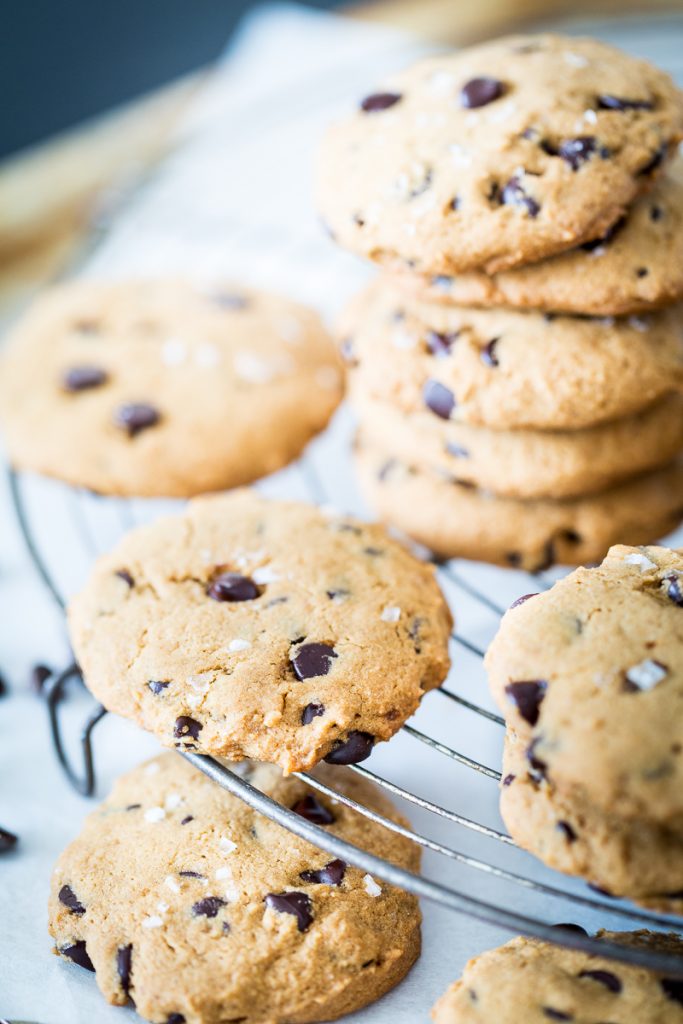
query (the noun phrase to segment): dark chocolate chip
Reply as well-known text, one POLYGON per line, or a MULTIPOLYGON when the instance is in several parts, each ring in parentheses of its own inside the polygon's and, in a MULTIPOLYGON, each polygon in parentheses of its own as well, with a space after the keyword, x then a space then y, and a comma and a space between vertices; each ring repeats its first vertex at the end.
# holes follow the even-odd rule
POLYGON ((131 438, 148 428, 155 426, 160 421, 160 414, 153 406, 143 403, 125 403, 116 410, 114 417, 115 425, 126 431, 131 438))
POLYGON ((481 350, 480 357, 485 364, 491 367, 499 367, 499 360, 496 353, 496 348, 500 338, 494 338, 481 350))
POLYGON ((423 390, 423 400, 425 404, 434 414, 443 419, 449 419, 452 412, 456 405, 456 401, 453 392, 444 385, 434 379, 429 379, 425 384, 423 390))
POLYGON ((259 589, 251 578, 232 572, 226 572, 215 577, 207 589, 207 595, 218 602, 240 602, 253 600, 259 597, 260 593, 259 589))
POLYGON ((331 600, 348 597, 350 593, 349 589, 341 588, 334 588, 326 591, 326 596, 331 600))
POLYGON ((147 686, 153 694, 158 695, 162 693, 170 685, 170 681, 165 681, 151 680, 147 682, 147 686))
POLYGON ((434 330, 428 330, 426 337, 426 344, 431 354, 437 357, 444 357, 450 354, 453 344, 459 336, 460 331, 448 332, 438 332, 434 330))
POLYGON ((14 849, 18 842, 18 838, 16 835, 5 829, 0 827, 0 854, 8 852, 13 849, 14 849))
POLYGON ((558 1021, 569 1021, 573 1020, 573 1016, 569 1014, 551 1007, 543 1007, 542 1009, 544 1014, 548 1019, 558 1021))
POLYGON ((470 109, 478 108, 486 105, 501 97, 505 91, 504 84, 497 79, 490 77, 479 77, 469 80, 462 88, 460 94, 460 103, 462 107, 470 109))
POLYGON ((575 138, 563 140, 558 147, 558 154, 571 168, 574 171, 578 170, 585 162, 587 162, 596 151, 596 140, 594 136, 580 136, 575 138))
POLYGON ((266 905, 277 912, 290 914, 296 917, 298 930, 303 933, 309 927, 313 920, 311 899, 304 893, 295 891, 266 894, 265 901, 266 905))
POLYGON ((509 787, 516 778, 516 775, 512 773, 508 773, 502 780, 502 787, 509 787))
POLYGON ((203 726, 193 718, 186 716, 181 716, 176 719, 174 730, 174 738, 181 739, 189 736, 193 739, 197 739, 203 726))
POLYGON ((650 100, 636 100, 618 97, 610 94, 598 95, 597 104, 599 109, 616 111, 639 110, 650 110, 654 109, 654 103, 650 100))
POLYGON ((526 602, 528 600, 534 596, 538 596, 538 593, 530 593, 521 596, 514 601, 510 606, 508 610, 511 610, 526 602))
POLYGON ((171 1013, 167 1019, 166 1024, 186 1024, 186 1018, 182 1014, 178 1013, 171 1013))
POLYGON ((343 880, 347 866, 345 862, 339 859, 335 859, 328 863, 323 867, 319 869, 303 870, 300 874, 300 878, 307 883, 320 884, 324 884, 336 886, 340 885, 343 880))
POLYGON ((300 681, 328 674, 333 660, 339 656, 331 645, 317 642, 301 644, 291 662, 296 676, 300 681))
MULTIPOLYGON (((450 286, 452 279, 442 276, 438 276, 432 279, 432 284, 437 287, 446 288, 446 289, 450 286), (448 282, 445 285, 444 282, 448 282)), ((458 196, 454 196, 449 203, 449 210, 456 211, 461 207, 461 200, 458 196)))
POLYGON ((336 820, 334 814, 329 810, 312 794, 307 794, 292 806, 291 810, 302 817, 311 822, 320 825, 327 825, 331 824, 336 820))
POLYGON ((133 947, 131 943, 117 949, 117 969, 121 984, 122 990, 127 997, 130 991, 133 947))
POLYGON ((127 812, 140 809, 142 805, 139 803, 133 803, 135 804, 131 804, 127 805, 125 809, 127 812))
POLYGON ((325 712, 325 707, 322 703, 312 702, 305 706, 301 715, 301 724, 304 725, 310 724, 314 718, 323 716, 325 712))
POLYGON ((122 579, 130 588, 134 588, 134 580, 130 573, 126 569, 116 570, 115 575, 122 579))
POLYGON ((64 885, 60 890, 58 896, 59 901, 65 906, 74 914, 79 916, 86 913, 86 909, 77 898, 70 886, 64 885))
POLYGON ((535 754, 536 748, 539 743, 541 738, 537 737, 528 746, 525 753, 526 758, 532 770, 531 774, 534 781, 538 783, 547 778, 547 764, 535 754))
POLYGON ((374 736, 366 732, 352 730, 345 741, 340 740, 336 741, 332 749, 324 758, 326 763, 346 765, 358 763, 370 757, 375 740, 374 736))
POLYGON ((580 246, 581 249, 588 252, 592 251, 612 241, 617 234, 623 229, 627 221, 627 216, 622 216, 600 237, 584 243, 580 246))
POLYGON ((92 366, 82 366, 78 367, 74 367, 65 372, 62 379, 62 383, 63 389, 69 392, 78 392, 99 387, 107 381, 108 377, 106 372, 100 368, 92 366))
POLYGON ((683 1006, 683 980, 677 979, 661 978, 660 984, 667 998, 678 1003, 683 1006))
POLYGON ((209 918, 216 918, 221 907, 227 905, 226 901, 220 897, 216 896, 209 896, 193 904, 192 911, 195 916, 203 916, 209 918))
POLYGON ((190 870, 184 870, 177 873, 182 877, 187 877, 195 879, 203 879, 205 876, 201 873, 190 870))
POLYGON ((654 203, 650 209, 650 219, 654 222, 658 222, 662 218, 663 214, 662 208, 654 203))
POLYGON ((648 268, 640 267, 636 269, 636 276, 641 279, 649 274, 648 268))
POLYGON ((468 450, 461 446, 450 442, 447 442, 445 447, 448 454, 455 457, 462 458, 469 458, 470 456, 468 450))
POLYGON ((94 972, 95 969, 87 952, 85 941, 79 940, 72 944, 60 947, 59 952, 84 969, 94 972))
POLYGON ((29 678, 29 688, 36 694, 41 695, 44 689, 45 683, 50 679, 53 674, 52 669, 44 664, 38 663, 32 667, 29 678))
POLYGON ((503 188, 500 194, 500 204, 507 205, 523 206, 527 211, 531 218, 535 218, 540 211, 540 206, 538 202, 529 195, 524 189, 518 176, 513 176, 508 181, 503 188))
POLYGON ((681 578, 676 575, 672 574, 665 577, 664 580, 668 585, 666 589, 667 597, 676 605, 683 608, 683 587, 681 583, 681 578))
POLYGON ((573 843, 577 840, 577 835, 573 827, 567 822, 563 820, 559 820, 556 826, 564 835, 568 843, 573 843))
POLYGON ((402 94, 387 92, 368 95, 360 104, 361 110, 367 113, 372 112, 379 112, 387 109, 393 106, 402 99, 402 94))
POLYGON ((585 970, 580 972, 578 978, 589 978, 601 984, 614 994, 620 993, 622 989, 622 983, 616 975, 609 971, 597 969, 595 970, 585 970))
POLYGON ((530 680, 513 682, 505 686, 505 691, 510 700, 515 704, 521 717, 533 727, 539 721, 540 705, 545 696, 547 685, 545 680, 530 680))
POLYGON ((433 177, 433 173, 432 169, 428 169, 417 185, 410 190, 409 194, 409 198, 415 198, 427 191, 432 183, 433 177))
POLYGON ((648 174, 657 169, 663 161, 668 152, 668 147, 666 143, 660 146, 653 154, 649 160, 643 165, 637 173, 640 175, 648 174))
POLYGON ((185 825, 194 820, 194 816, 190 815, 187 815, 182 819, 180 823, 181 825, 185 825))

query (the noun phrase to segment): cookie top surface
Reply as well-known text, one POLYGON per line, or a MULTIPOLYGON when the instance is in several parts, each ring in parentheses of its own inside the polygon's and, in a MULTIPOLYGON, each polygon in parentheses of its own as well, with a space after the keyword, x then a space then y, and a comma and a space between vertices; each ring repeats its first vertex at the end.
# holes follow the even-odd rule
MULTIPOLYGON (((371 1002, 402 978, 420 953, 420 913, 416 899, 323 852, 250 809, 175 754, 166 753, 120 778, 109 798, 87 818, 81 834, 60 856, 51 882, 50 931, 61 954, 96 971, 98 985, 108 1001, 122 1006, 130 996, 142 1017, 166 1024, 213 1024, 247 1018, 256 1024, 329 1020, 371 1002)), ((293 779, 283 779, 276 768, 253 765, 247 780, 280 803, 323 825, 328 832, 416 872, 420 866, 416 845, 293 779)), ((342 769, 326 769, 319 777, 340 792, 402 825, 406 823, 376 787, 342 769)))
MULTIPOLYGON (((619 1024, 682 1024, 683 1006, 680 1000, 680 982, 660 977, 646 970, 530 939, 519 937, 496 949, 488 951, 469 961, 460 980, 454 983, 433 1008, 432 1017, 437 1024, 546 1024, 550 1021, 572 1021, 576 1024, 602 1024, 607 1021, 619 1024)), ((598 933, 602 939, 683 956, 683 943, 677 935, 641 931, 633 933, 598 933)))
POLYGON ((666 536, 680 524, 683 501, 683 459, 593 494, 569 499, 521 499, 499 497, 470 485, 459 483, 416 465, 409 465, 366 441, 362 430, 356 446, 355 462, 362 490, 378 518, 432 550, 439 558, 468 558, 538 572, 555 564, 578 565, 599 561, 613 544, 623 541, 639 545, 666 536))
POLYGON ((2 367, 0 391, 3 427, 10 457, 18 467, 42 472, 105 494, 186 496, 246 483, 278 468, 298 455, 311 436, 323 429, 341 396, 341 375, 332 345, 316 314, 284 298, 229 286, 202 288, 181 280, 134 280, 111 283, 81 281, 58 288, 39 301, 13 331, 2 367))
POLYGON ((70 628, 75 651, 89 687, 107 708, 135 720, 166 743, 237 759, 248 757, 279 764, 287 771, 303 770, 326 756, 338 763, 363 760, 377 739, 388 739, 416 709, 423 692, 440 684, 449 669, 448 642, 452 620, 431 566, 422 564, 380 527, 326 513, 308 505, 263 500, 250 491, 197 500, 183 514, 131 532, 112 553, 98 561, 88 583, 70 607, 70 628))
POLYGON ((683 297, 683 158, 679 154, 664 170, 650 191, 638 199, 622 218, 611 227, 604 238, 591 241, 547 260, 491 275, 476 271, 454 275, 421 276, 407 271, 401 273, 399 287, 410 289, 426 299, 467 305, 498 306, 598 315, 623 315, 642 312, 679 300, 683 297))
POLYGON ((541 259, 603 235, 644 189, 683 133, 683 101, 667 74, 596 40, 548 35, 518 35, 424 61, 392 77, 361 102, 356 112, 332 127, 322 147, 317 174, 318 208, 341 245, 382 263, 407 265, 417 272, 447 273, 478 269, 490 272, 541 259))
POLYGON ((624 816, 665 823, 683 815, 683 579, 683 553, 666 548, 614 546, 599 567, 582 568, 507 613, 485 659, 493 695, 512 726, 532 746, 528 755, 556 787, 574 787, 595 805, 624 816))
POLYGON ((407 413, 430 410, 436 417, 496 428, 577 429, 625 416, 644 408, 668 391, 683 389, 683 334, 680 305, 644 316, 616 320, 559 316, 533 312, 457 307, 417 301, 379 278, 353 300, 339 321, 340 344, 351 371, 351 386, 369 397, 386 400, 407 413))

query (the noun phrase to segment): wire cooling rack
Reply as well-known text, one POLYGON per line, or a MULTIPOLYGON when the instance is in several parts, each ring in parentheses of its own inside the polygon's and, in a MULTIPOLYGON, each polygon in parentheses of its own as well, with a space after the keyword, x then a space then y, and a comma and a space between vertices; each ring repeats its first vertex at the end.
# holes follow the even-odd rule
MULTIPOLYGON (((181 755, 208 777, 264 815, 323 850, 383 880, 443 906, 512 932, 538 937, 554 943, 661 971, 683 979, 683 964, 679 958, 596 939, 576 925, 554 923, 582 912, 623 920, 625 929, 634 927, 683 931, 683 918, 645 912, 623 903, 596 898, 574 881, 566 880, 560 885, 539 879, 537 862, 517 849, 509 834, 418 793, 361 764, 350 769, 423 814, 428 823, 423 830, 411 830, 362 805, 307 773, 294 773, 311 787, 436 855, 448 866, 460 868, 484 881, 482 896, 475 895, 472 883, 453 884, 453 879, 414 874, 376 855, 371 854, 299 816, 253 787, 238 766, 233 770, 211 757, 182 751, 181 755), (487 842, 492 856, 484 858, 429 836, 429 821, 437 820, 459 838, 471 833, 487 842), (541 897, 546 907, 545 914, 529 912, 525 907, 541 897), (508 855, 526 858, 526 872, 508 864, 508 855), (512 890, 523 895, 523 910, 515 909, 512 890)), ((84 721, 79 738, 80 751, 75 764, 62 731, 59 714, 65 689, 81 672, 74 662, 47 686, 46 697, 56 755, 72 786, 85 797, 93 794, 96 785, 93 737, 98 724, 108 712, 97 704, 84 721)), ((445 684, 425 697, 430 701, 442 701, 439 717, 467 716, 497 731, 501 740, 505 721, 496 713, 456 692, 460 654, 480 662, 484 654, 483 646, 459 630, 452 635, 455 666, 445 684)), ((66 598, 34 531, 26 497, 32 482, 10 470, 10 488, 14 512, 35 569, 62 612, 66 607, 66 598)), ((77 491, 66 490, 71 525, 85 550, 94 555, 97 543, 88 520, 94 515, 88 504, 107 505, 120 533, 136 523, 136 502, 100 498, 77 491)), ((469 563, 453 561, 436 566, 440 582, 451 597, 457 623, 459 601, 475 602, 495 627, 506 606, 472 578, 469 563)), ((436 769, 443 779, 457 765, 492 788, 500 782, 500 772, 409 723, 401 731, 411 742, 425 746, 439 761, 436 769)), ((312 457, 307 455, 287 472, 298 475, 300 496, 324 504, 328 496, 312 457)), ((530 592, 549 588, 553 580, 545 574, 514 573, 515 582, 530 592)), ((463 719, 453 719, 453 732, 461 734, 469 728, 463 719)), ((490 570, 497 577, 509 575, 506 570, 490 570)))

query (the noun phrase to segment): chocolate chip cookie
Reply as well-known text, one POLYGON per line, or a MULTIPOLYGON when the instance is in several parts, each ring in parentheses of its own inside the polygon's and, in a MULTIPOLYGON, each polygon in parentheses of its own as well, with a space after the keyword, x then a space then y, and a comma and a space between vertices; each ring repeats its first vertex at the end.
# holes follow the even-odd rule
POLYGON ((461 305, 512 307, 601 316, 640 313, 680 300, 683 296, 683 159, 679 154, 667 166, 650 191, 640 198, 604 235, 550 259, 490 275, 477 271, 452 275, 421 275, 405 271, 397 273, 397 287, 407 289, 424 300, 449 302, 461 305))
POLYGON ((508 611, 485 659, 493 696, 527 750, 528 763, 557 787, 607 813, 640 822, 656 823, 683 832, 683 610, 683 553, 663 547, 613 546, 600 566, 578 569, 546 591, 508 611))
POLYGON ((353 301, 339 322, 342 352, 350 368, 351 386, 371 400, 382 400, 411 415, 426 410, 439 421, 450 420, 498 429, 576 430, 636 413, 671 390, 683 390, 683 311, 680 305, 641 317, 617 319, 580 318, 519 311, 474 309, 419 302, 379 279, 353 301))
POLYGON ((548 35, 517 35, 426 60, 388 80, 360 102, 356 110, 330 130, 323 145, 317 168, 317 206, 339 244, 383 264, 431 274, 449 274, 478 269, 491 273, 544 258, 604 236, 638 195, 645 192, 683 134, 683 99, 667 74, 596 40, 548 35))
POLYGON ((683 394, 667 395, 642 412, 578 431, 546 431, 532 430, 500 431, 437 418, 428 410, 407 416, 387 402, 365 399, 361 393, 355 393, 354 404, 367 442, 385 453, 388 459, 394 458, 440 475, 444 480, 477 487, 502 496, 521 498, 562 498, 583 496, 602 490, 630 477, 668 463, 683 449, 683 394))
POLYGON ((13 463, 105 494, 186 496, 236 486, 276 470, 300 454, 307 442, 325 426, 341 397, 341 379, 336 354, 316 314, 283 298, 229 286, 200 287, 185 281, 150 281, 78 282, 60 288, 42 298, 14 330, 0 373, 0 410, 8 451, 13 463))
POLYGON ((184 513, 130 532, 112 553, 99 560, 86 586, 70 607, 69 618, 73 647, 89 688, 108 709, 130 718, 157 735, 164 744, 237 759, 251 757, 281 765, 286 772, 307 769, 323 758, 333 763, 355 763, 367 757, 376 741, 389 739, 417 707, 424 692, 440 684, 449 669, 448 644, 452 620, 431 566, 421 563, 380 527, 296 503, 267 501, 247 490, 230 495, 194 500, 184 513))
MULTIPOLYGON (((61 854, 51 881, 50 931, 60 956, 94 972, 105 1000, 119 1006, 133 1001, 139 1015, 158 1024, 216 1024, 247 1019, 255 1024, 326 1021, 362 1008, 399 983, 420 952, 420 915, 417 900, 295 837, 213 783, 177 755, 167 753, 135 769, 117 783, 110 797, 86 821, 80 836, 61 854)), ((297 779, 284 779, 276 768, 256 764, 248 769, 249 781, 271 797, 334 834, 413 871, 420 869, 417 846, 340 804, 323 797, 297 779)), ((327 769, 320 777, 344 794, 402 825, 408 825, 376 787, 349 772, 327 769)))
POLYGON ((387 453, 366 443, 362 433, 355 450, 355 463, 361 488, 368 503, 379 519, 420 542, 441 558, 463 557, 537 572, 557 563, 571 565, 597 561, 619 539, 641 544, 664 536, 679 526, 683 508, 683 463, 679 461, 586 497, 558 500, 504 498, 389 457, 387 453))
MULTIPOLYGON (((683 986, 680 980, 660 976, 644 969, 545 943, 535 939, 519 937, 496 949, 488 951, 469 961, 461 978, 452 985, 433 1008, 432 1017, 436 1024, 545 1024, 550 1021, 588 1024, 683 1024, 683 986)), ((679 935, 641 931, 631 933, 598 932, 598 937, 609 941, 683 957, 683 942, 679 935)))

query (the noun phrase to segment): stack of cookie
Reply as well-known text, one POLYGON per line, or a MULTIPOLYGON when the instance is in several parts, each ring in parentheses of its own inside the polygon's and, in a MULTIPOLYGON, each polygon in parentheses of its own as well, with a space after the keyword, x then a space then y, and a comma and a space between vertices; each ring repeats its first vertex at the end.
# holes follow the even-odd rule
POLYGON ((544 593, 521 598, 508 612, 485 658, 492 692, 506 719, 507 728, 500 810, 514 840, 554 868, 583 877, 609 894, 625 896, 667 912, 680 912, 683 902, 683 552, 660 547, 635 548, 616 545, 599 567, 579 568, 544 593))
POLYGON ((357 113, 331 130, 321 152, 318 206, 339 243, 382 264, 383 274, 352 305, 342 320, 342 351, 350 367, 352 398, 361 422, 356 461, 365 493, 379 515, 445 557, 463 556, 537 569, 557 561, 575 563, 599 559, 617 539, 637 544, 662 536, 677 525, 683 505, 683 309, 676 304, 683 295, 683 161, 676 149, 683 132, 683 98, 665 73, 596 41, 545 35, 510 38, 418 64, 363 101, 357 113))

